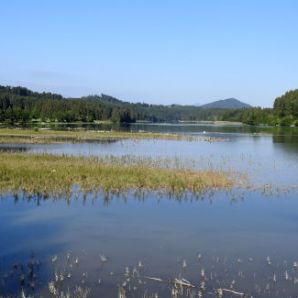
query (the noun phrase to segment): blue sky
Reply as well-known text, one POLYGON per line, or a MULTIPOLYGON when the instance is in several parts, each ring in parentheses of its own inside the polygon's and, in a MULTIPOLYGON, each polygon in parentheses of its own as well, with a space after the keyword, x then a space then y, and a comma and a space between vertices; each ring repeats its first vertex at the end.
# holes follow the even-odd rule
POLYGON ((174 103, 188 104, 209 102, 215 100, 234 97, 254 105, 271 106, 275 98, 288 90, 298 88, 298 0, 120 0, 62 0, 2 0, 0 11, 0 85, 22 85, 37 91, 50 91, 60 93, 66 96, 78 96, 98 93, 107 93, 125 100, 167 104, 174 103))

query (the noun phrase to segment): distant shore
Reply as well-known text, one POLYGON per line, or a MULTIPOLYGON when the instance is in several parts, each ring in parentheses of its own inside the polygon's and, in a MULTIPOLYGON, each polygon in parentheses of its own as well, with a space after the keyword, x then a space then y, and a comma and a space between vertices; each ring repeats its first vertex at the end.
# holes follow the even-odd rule
POLYGON ((89 142, 104 141, 128 139, 136 140, 145 139, 157 139, 172 140, 195 141, 204 141, 211 142, 222 141, 222 139, 200 136, 185 135, 172 133, 155 133, 142 131, 136 132, 124 132, 109 130, 70 130, 64 131, 45 129, 35 129, 7 128, 0 128, 0 143, 28 143, 32 144, 37 143, 52 143, 75 142, 89 142))

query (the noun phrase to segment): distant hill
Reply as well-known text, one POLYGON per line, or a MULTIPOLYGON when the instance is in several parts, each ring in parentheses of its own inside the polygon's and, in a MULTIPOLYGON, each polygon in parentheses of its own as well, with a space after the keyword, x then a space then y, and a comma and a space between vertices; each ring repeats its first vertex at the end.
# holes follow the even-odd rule
POLYGON ((237 109, 250 108, 252 107, 248 104, 242 102, 234 98, 230 98, 228 99, 220 100, 216 101, 206 104, 200 106, 200 108, 207 109, 237 109))

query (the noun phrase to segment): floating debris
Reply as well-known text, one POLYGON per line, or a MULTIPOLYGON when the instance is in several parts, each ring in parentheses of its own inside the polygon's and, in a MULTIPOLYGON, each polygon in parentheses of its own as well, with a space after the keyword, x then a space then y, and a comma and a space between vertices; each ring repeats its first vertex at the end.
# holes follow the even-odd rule
POLYGON ((287 270, 286 269, 285 273, 284 277, 285 275, 285 279, 286 281, 289 280, 289 275, 287 270))
POLYGON ((52 257, 52 263, 56 263, 58 259, 58 256, 56 255, 52 257))
POLYGON ((100 254, 100 259, 101 263, 106 263, 108 260, 106 256, 102 254, 100 254))
POLYGON ((275 272, 273 275, 273 282, 276 283, 277 282, 277 278, 275 272))
POLYGON ((268 265, 272 265, 272 262, 270 256, 267 256, 266 259, 266 261, 268 265))

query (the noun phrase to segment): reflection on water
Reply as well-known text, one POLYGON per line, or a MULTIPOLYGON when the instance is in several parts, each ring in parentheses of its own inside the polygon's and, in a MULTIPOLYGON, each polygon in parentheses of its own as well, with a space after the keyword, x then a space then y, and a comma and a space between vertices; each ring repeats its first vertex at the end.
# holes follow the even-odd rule
MULTIPOLYGON (((247 173, 251 183, 259 185, 265 184, 286 186, 291 185, 298 185, 298 181, 296 173, 298 172, 298 143, 295 136, 285 136, 234 134, 230 134, 227 141, 210 143, 202 141, 196 141, 190 142, 186 141, 166 140, 123 140, 115 142, 94 143, 60 144, 24 144, 20 145, 4 144, 0 144, 0 148, 15 150, 23 150, 34 153, 45 153, 63 155, 65 154, 83 156, 90 156, 94 155, 105 156, 111 155, 116 156, 134 156, 155 159, 165 159, 178 160, 184 166, 195 165, 196 169, 211 169, 247 173)), ((227 140, 226 134, 220 136, 227 140)))
MULTIPOLYGON (((214 133, 261 134, 280 135, 292 135, 298 136, 298 127, 276 127, 256 126, 252 126, 226 122, 209 122, 203 121, 195 123, 190 122, 176 123, 138 123, 128 124, 90 123, 48 123, 36 124, 28 123, 21 126, 25 128, 45 128, 59 130, 79 129, 82 130, 104 130, 127 131, 140 131, 138 130, 154 132, 179 133, 201 133, 205 132, 214 133)), ((0 127, 10 127, 6 125, 0 125, 0 127)), ((12 126, 13 129, 16 126, 12 126)))
POLYGON ((17 144, 18 145, 8 144, 0 144, 0 152, 7 152, 9 153, 24 152, 28 151, 29 148, 25 146, 17 144))
MULTIPOLYGON (((73 197, 70 201, 22 197, 16 198, 8 194, 0 200, 1 215, 0 220, 0 293, 6 295, 21 292, 22 287, 27 294, 43 294, 48 297, 48 283, 52 281, 57 289, 75 291, 76 286, 80 286, 82 290, 90 290, 90 297, 116 297, 120 286, 124 289, 127 297, 154 297, 149 294, 159 293, 159 297, 169 297, 174 287, 175 278, 181 282, 183 277, 196 288, 182 286, 183 290, 177 297, 197 297, 199 291, 208 297, 216 297, 215 291, 220 288, 234 290, 257 297, 289 297, 297 292, 298 274, 296 270, 298 237, 297 193, 283 194, 278 198, 265 198, 257 192, 240 192, 235 189, 232 202, 229 193, 217 192, 203 200, 170 200, 150 194, 144 199, 113 197, 107 203, 102 196, 73 197)), ((235 297, 232 293, 226 292, 224 297, 235 297)), ((176 290, 181 290, 178 282, 176 290)))
MULTIPOLYGON (((295 297, 298 289, 298 208, 297 191, 292 188, 287 192, 270 193, 270 187, 266 185, 263 192, 234 189, 230 192, 205 192, 199 197, 161 197, 156 193, 139 194, 136 198, 130 194, 125 197, 91 193, 83 195, 77 192, 69 198, 58 198, 5 194, 0 201, 0 296, 16 295, 24 291, 25 295, 49 296, 49 290, 67 293, 69 288, 70 297, 88 294, 92 297, 241 297, 241 292, 254 297, 295 297)), ((247 173, 254 185, 270 184, 285 187, 298 185, 298 129, 278 129, 208 125, 204 124, 195 125, 134 125, 112 129, 202 134, 223 137, 229 141, 215 143, 160 140, 126 140, 109 143, 11 145, 7 144, 0 145, 0 150, 58 154, 87 155, 143 156, 152 159, 163 158, 193 165, 197 168, 230 169, 247 173)), ((103 126, 95 126, 100 130, 111 129, 103 126)), ((86 129, 96 128, 86 125, 86 129)))

